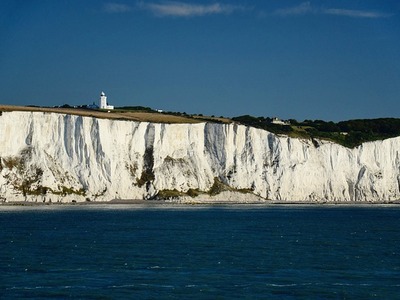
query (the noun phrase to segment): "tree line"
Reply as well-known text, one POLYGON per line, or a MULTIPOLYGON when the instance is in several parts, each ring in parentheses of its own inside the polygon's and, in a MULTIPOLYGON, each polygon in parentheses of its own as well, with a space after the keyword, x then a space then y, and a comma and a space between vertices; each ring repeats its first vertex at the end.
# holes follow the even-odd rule
POLYGON ((278 134, 286 134, 293 137, 314 138, 327 139, 335 142, 347 147, 352 148, 369 141, 382 140, 388 138, 400 136, 400 119, 392 118, 364 119, 359 119, 337 122, 318 120, 305 120, 300 122, 294 119, 290 119, 286 121, 288 125, 280 125, 272 123, 273 118, 257 117, 246 115, 232 118, 235 121, 245 125, 263 129, 278 134))

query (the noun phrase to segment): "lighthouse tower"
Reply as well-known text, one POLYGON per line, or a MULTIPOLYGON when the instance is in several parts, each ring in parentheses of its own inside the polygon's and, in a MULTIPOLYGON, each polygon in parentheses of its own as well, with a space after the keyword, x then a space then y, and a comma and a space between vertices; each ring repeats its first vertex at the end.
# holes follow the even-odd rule
POLYGON ((100 109, 106 109, 107 107, 107 98, 104 92, 101 92, 100 97, 100 109))
POLYGON ((101 92, 100 97, 100 109, 114 109, 114 106, 108 105, 107 102, 107 97, 104 92, 101 92))

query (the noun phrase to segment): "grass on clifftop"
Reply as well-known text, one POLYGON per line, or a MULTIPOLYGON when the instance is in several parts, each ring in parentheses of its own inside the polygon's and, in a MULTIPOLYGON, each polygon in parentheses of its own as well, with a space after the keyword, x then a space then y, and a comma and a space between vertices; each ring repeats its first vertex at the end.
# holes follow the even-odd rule
POLYGON ((49 113, 61 113, 81 116, 108 119, 122 120, 143 122, 164 123, 199 123, 203 121, 193 117, 173 114, 161 113, 155 111, 122 109, 108 110, 97 110, 77 108, 67 108, 59 107, 55 108, 39 107, 8 106, 0 106, 0 111, 33 111, 49 113))

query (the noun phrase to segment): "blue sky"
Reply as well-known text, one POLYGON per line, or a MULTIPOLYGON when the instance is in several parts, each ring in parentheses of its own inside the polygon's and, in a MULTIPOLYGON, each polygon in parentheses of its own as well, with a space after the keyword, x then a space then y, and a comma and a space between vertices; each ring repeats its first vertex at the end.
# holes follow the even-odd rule
POLYGON ((230 117, 246 114, 257 116, 277 116, 283 119, 320 119, 336 121, 359 118, 400 117, 400 2, 379 0, 327 1, 249 1, 244 0, 202 1, 57 1, 49 0, 13 1, 3 0, 0 4, 0 84, 2 104, 51 106, 66 104, 89 104, 97 100, 101 91, 105 91, 111 104, 117 106, 149 106, 156 109, 230 117))

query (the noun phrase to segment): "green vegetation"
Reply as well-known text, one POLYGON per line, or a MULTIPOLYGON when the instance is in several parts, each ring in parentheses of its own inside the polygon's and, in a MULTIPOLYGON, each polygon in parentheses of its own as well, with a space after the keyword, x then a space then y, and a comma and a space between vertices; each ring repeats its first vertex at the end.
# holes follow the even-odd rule
POLYGON ((237 192, 246 194, 247 193, 253 193, 253 190, 251 189, 239 189, 233 188, 230 186, 222 182, 219 178, 216 177, 215 176, 213 185, 208 192, 209 195, 214 196, 221 193, 222 192, 226 191, 237 192))
POLYGON ((358 146, 365 142, 380 140, 400 136, 400 119, 391 118, 369 119, 363 119, 344 121, 336 123, 332 121, 328 122, 321 120, 306 120, 299 122, 293 119, 286 121, 288 125, 283 125, 273 124, 271 118, 257 117, 246 115, 233 118, 233 120, 244 125, 250 126, 267 130, 276 134, 285 134, 292 137, 313 139, 315 138, 329 140, 350 148, 358 146))
POLYGON ((136 182, 139 187, 141 187, 147 183, 153 181, 155 179, 154 175, 152 171, 148 169, 146 169, 142 172, 141 176, 136 182))
POLYGON ((198 196, 202 194, 202 192, 198 189, 190 189, 185 193, 189 196, 193 198, 198 196))
POLYGON ((0 158, 0 170, 6 169, 15 170, 15 172, 11 172, 5 175, 4 176, 9 184, 11 184, 15 189, 19 191, 25 196, 31 195, 36 196, 43 196, 49 193, 56 195, 60 195, 64 196, 72 194, 83 196, 87 193, 83 188, 76 190, 73 187, 59 186, 57 191, 40 184, 43 176, 43 170, 36 166, 27 166, 25 162, 30 159, 32 149, 28 147, 21 151, 20 156, 0 158))
POLYGON ((185 196, 189 196, 193 198, 198 196, 202 194, 204 194, 204 192, 202 192, 198 189, 190 189, 186 192, 179 192, 178 190, 174 189, 172 190, 160 190, 154 198, 157 199, 172 199, 181 197, 185 196))
POLYGON ((124 111, 140 111, 151 112, 155 112, 155 110, 149 107, 139 106, 123 106, 121 107, 115 107, 115 110, 112 111, 116 111, 119 112, 124 111))
POLYGON ((0 160, 1 164, 0 164, 2 169, 4 167, 6 168, 11 170, 11 169, 15 168, 18 170, 22 170, 23 166, 23 162, 21 158, 22 157, 6 157, 8 158, 3 158, 0 160))
POLYGON ((76 190, 71 187, 60 186, 60 191, 55 191, 50 189, 52 194, 65 196, 67 195, 76 194, 74 195, 84 196, 86 193, 86 191, 82 188, 78 190, 76 190))
POLYGON ((86 194, 85 190, 81 188, 82 189, 75 190, 74 188, 62 186, 59 191, 56 191, 48 187, 39 185, 34 188, 32 188, 32 184, 36 182, 34 181, 23 181, 22 185, 15 187, 22 192, 24 196, 31 195, 38 196, 42 195, 43 196, 49 193, 55 195, 59 195, 64 196, 73 194, 81 196, 83 196, 86 194))
POLYGON ((227 185, 220 181, 219 178, 215 177, 214 180, 214 182, 212 186, 208 192, 209 195, 213 196, 218 194, 222 192, 231 190, 231 188, 227 185))
POLYGON ((140 188, 141 187, 145 184, 150 183, 148 182, 154 181, 155 177, 153 171, 154 162, 153 147, 147 147, 145 151, 143 158, 144 164, 142 173, 140 179, 137 179, 137 184, 140 188))
POLYGON ((232 118, 233 121, 249 126, 266 130, 278 134, 288 134, 294 130, 289 126, 273 124, 272 121, 274 119, 267 117, 268 118, 262 117, 255 117, 248 115, 245 115, 241 116, 232 118))
POLYGON ((154 198, 159 200, 162 199, 172 199, 187 196, 194 198, 203 194, 207 194, 210 196, 214 196, 219 194, 225 191, 237 192, 246 194, 247 193, 253 193, 253 190, 249 189, 237 189, 233 188, 226 184, 222 182, 219 178, 215 177, 214 182, 210 189, 207 191, 201 191, 198 189, 190 189, 186 192, 181 192, 175 189, 171 190, 160 190, 154 198))
POLYGON ((157 199, 171 199, 181 197, 186 195, 185 193, 177 191, 176 189, 172 190, 160 190, 155 197, 157 199))

